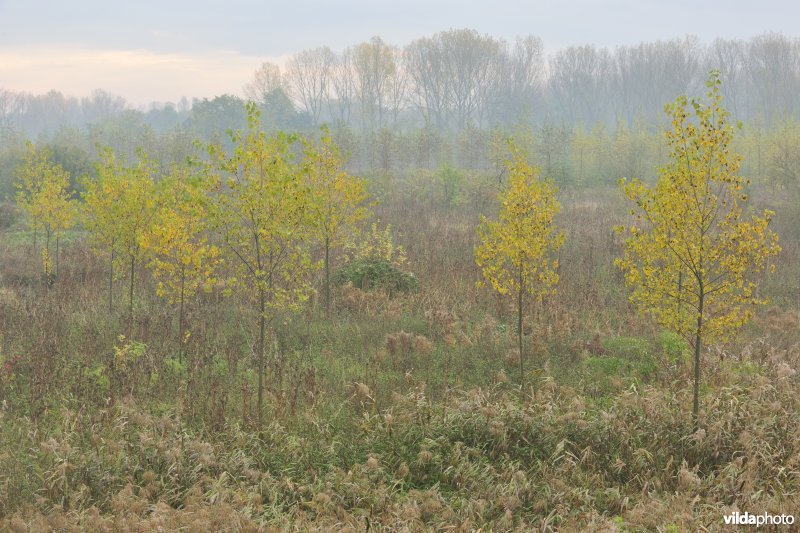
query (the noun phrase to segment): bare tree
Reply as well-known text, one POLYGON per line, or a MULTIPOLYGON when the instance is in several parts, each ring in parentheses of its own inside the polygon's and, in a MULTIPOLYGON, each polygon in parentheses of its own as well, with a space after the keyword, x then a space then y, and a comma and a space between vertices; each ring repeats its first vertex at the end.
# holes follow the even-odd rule
POLYGON ((388 80, 386 94, 387 105, 392 117, 392 127, 397 129, 399 115, 406 105, 407 101, 409 85, 409 79, 405 64, 403 52, 397 48, 393 48, 392 51, 394 58, 395 68, 393 73, 388 80))
POLYGON ((82 98, 80 104, 84 119, 88 123, 93 123, 122 113, 126 108, 126 103, 124 98, 114 95, 103 90, 98 89, 92 92, 91 96, 82 98))
POLYGON ((352 110, 352 106, 356 91, 355 74, 353 63, 353 53, 352 49, 348 48, 337 57, 334 58, 334 62, 331 66, 330 79, 330 84, 331 90, 328 95, 328 100, 329 112, 332 117, 336 117, 343 124, 349 124, 352 110))
POLYGON ((24 101, 23 96, 0 88, 0 137, 12 131, 16 125, 16 121, 23 111, 24 107, 24 101))
POLYGON ((603 49, 598 50, 592 45, 570 47, 557 51, 550 61, 550 70, 549 87, 552 103, 560 109, 562 117, 572 124, 582 123, 590 127, 606 118, 609 93, 609 84, 613 70, 612 60, 607 50, 603 49))
POLYGON ((292 94, 301 108, 305 110, 315 126, 319 123, 323 107, 327 99, 329 82, 332 67, 335 62, 335 55, 327 46, 314 49, 301 51, 290 58, 287 65, 287 76, 292 94))
POLYGON ((355 49, 353 57, 354 70, 357 76, 357 92, 361 107, 361 117, 363 126, 370 131, 374 131, 384 125, 384 113, 389 82, 396 71, 393 50, 379 37, 374 37, 368 42, 359 44, 355 49))
POLYGON ((405 63, 411 84, 409 92, 410 99, 423 116, 426 125, 432 125, 440 129, 444 128, 447 109, 447 76, 443 51, 438 40, 434 38, 422 38, 414 41, 405 48, 405 63))
POLYGON ((644 119, 652 123, 664 121, 662 110, 664 102, 673 101, 677 96, 693 91, 702 79, 698 50, 699 46, 696 37, 646 43, 616 49, 614 56, 616 70, 614 84, 614 89, 617 94, 618 114, 627 120, 630 125, 634 119, 644 119))
POLYGON ((438 34, 442 44, 450 87, 448 94, 455 124, 460 130, 470 121, 480 122, 489 97, 498 81, 498 75, 501 71, 501 43, 489 36, 482 36, 473 30, 452 30, 438 34))
POLYGON ((543 48, 543 43, 541 39, 532 35, 522 38, 518 38, 511 52, 506 51, 501 81, 498 82, 493 111, 501 115, 495 118, 502 120, 513 120, 523 115, 528 116, 533 112, 536 98, 540 95, 545 76, 543 48), (500 112, 501 107, 507 108, 500 112))
POLYGON ((755 38, 749 43, 747 57, 747 67, 752 95, 757 99, 754 105, 768 125, 774 120, 797 113, 798 103, 798 91, 800 91, 800 44, 796 41, 792 41, 780 34, 770 33, 755 38))
POLYGON ((727 106, 731 111, 733 116, 740 119, 744 119, 746 110, 746 65, 745 61, 746 45, 742 40, 729 40, 718 38, 707 49, 705 59, 705 71, 718 70, 724 83, 721 88, 727 106))
POLYGON ((413 80, 412 99, 423 114, 427 124, 434 124, 441 129, 449 125, 461 128, 471 122, 485 122, 489 100, 496 92, 503 73, 504 59, 502 43, 488 36, 481 36, 476 31, 464 29, 441 32, 430 38, 417 39, 406 48, 406 53, 409 76, 413 80))
POLYGON ((283 79, 280 69, 276 64, 268 62, 264 62, 254 73, 250 81, 244 86, 243 91, 246 99, 261 104, 265 101, 267 96, 277 89, 286 91, 286 85, 283 79))

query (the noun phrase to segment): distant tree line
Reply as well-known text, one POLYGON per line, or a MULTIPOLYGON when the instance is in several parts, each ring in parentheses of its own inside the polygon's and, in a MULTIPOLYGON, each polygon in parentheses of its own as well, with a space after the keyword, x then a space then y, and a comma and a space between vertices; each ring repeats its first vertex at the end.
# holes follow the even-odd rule
MULTIPOLYGON (((125 100, 100 89, 84 98, 68 97, 57 91, 37 95, 0 90, 0 199, 13 197, 14 171, 24 158, 27 138, 47 146, 53 158, 74 177, 93 173, 98 145, 113 147, 118 154, 131 158, 141 147, 165 168, 183 160, 194 139, 230 145, 226 131, 247 128, 245 104, 249 99, 258 106, 265 131, 295 131, 314 136, 323 122, 329 124, 332 138, 348 158, 348 170, 355 172, 436 169, 445 166, 501 174, 503 139, 512 134, 545 175, 563 186, 615 181, 620 176, 654 177, 654 168, 665 161, 661 133, 667 125, 662 103, 684 94, 698 93, 710 69, 720 70, 723 95, 733 117, 747 124, 737 143, 746 156, 746 174, 757 179, 765 177, 774 183, 797 183, 800 167, 798 144, 800 109, 800 40, 772 33, 745 40, 718 40, 706 45, 691 37, 607 49, 589 45, 566 47, 546 57, 541 39, 531 36, 510 43, 470 30, 449 30, 413 41, 401 49, 377 37, 337 53, 325 47, 297 52, 281 66, 265 62, 238 94, 152 105, 146 110, 133 109, 125 100)), ((73 177, 72 190, 80 188, 73 177)))
MULTIPOLYGON (((283 67, 264 62, 244 88, 243 97, 260 105, 266 125, 279 129, 311 129, 324 122, 366 132, 389 128, 395 130, 430 128, 440 132, 501 127, 526 122, 592 127, 598 124, 660 126, 663 121, 662 103, 698 90, 710 69, 720 70, 726 98, 734 117, 747 122, 757 120, 767 125, 787 117, 797 117, 800 106, 800 40, 775 33, 764 34, 748 40, 718 39, 706 45, 691 37, 607 49, 590 45, 565 47, 546 57, 540 37, 528 36, 511 43, 466 29, 444 31, 412 41, 404 47, 394 46, 377 37, 336 53, 327 47, 303 50, 290 57, 283 67)), ((85 98, 71 98, 53 90, 43 96, 0 90, 0 133, 16 130, 30 136, 55 132, 63 125, 98 124, 109 117, 131 112, 123 99, 100 90, 85 98)), ((244 119, 242 96, 225 95, 210 99, 151 105, 149 111, 137 112, 138 118, 158 132, 181 126, 204 136, 228 127, 242 127, 244 119)))
POLYGON ((520 38, 513 44, 467 29, 443 31, 414 41, 402 48, 387 44, 378 37, 336 53, 326 47, 301 51, 290 58, 282 72, 276 65, 264 63, 244 91, 249 98, 265 104, 285 95, 313 126, 321 122, 341 123, 365 131, 427 127, 442 131, 460 131, 469 126, 481 129, 514 125, 521 121, 546 122, 591 128, 598 124, 616 125, 619 121, 629 126, 637 122, 653 125, 663 124, 663 102, 701 89, 710 69, 718 70, 725 81, 725 97, 736 119, 770 121, 796 115, 800 109, 800 41, 776 33, 765 34, 746 41, 718 39, 706 45, 691 37, 607 49, 591 45, 567 47, 545 57, 542 40, 534 36, 520 38))

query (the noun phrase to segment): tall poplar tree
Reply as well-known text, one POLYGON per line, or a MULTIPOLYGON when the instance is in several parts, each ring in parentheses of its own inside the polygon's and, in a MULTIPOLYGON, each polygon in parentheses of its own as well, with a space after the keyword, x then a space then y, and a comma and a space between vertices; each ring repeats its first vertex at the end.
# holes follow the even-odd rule
POLYGON ((556 190, 553 185, 539 179, 537 170, 531 167, 521 150, 509 141, 511 157, 504 164, 509 177, 507 186, 500 196, 500 212, 497 220, 490 220, 483 216, 478 231, 480 243, 475 250, 476 264, 481 267, 484 280, 502 295, 513 295, 517 304, 517 319, 520 381, 524 385, 523 313, 526 295, 539 300, 547 294, 551 294, 558 281, 558 261, 551 256, 563 243, 565 237, 554 227, 553 218, 560 210, 560 205, 555 197, 556 190))
POLYGON ((247 105, 249 130, 232 134, 233 152, 228 154, 216 144, 209 147, 211 176, 217 189, 214 218, 220 232, 223 245, 237 266, 237 280, 245 295, 254 301, 258 315, 258 342, 255 350, 258 379, 258 426, 262 428, 266 338, 276 312, 280 310, 296 310, 308 297, 312 290, 307 272, 312 268, 307 245, 309 234, 307 222, 309 194, 302 175, 302 167, 295 162, 292 150, 296 138, 281 132, 269 137, 262 131, 258 109, 252 103, 247 105))
POLYGON ((706 101, 680 97, 665 109, 672 119, 666 138, 670 153, 669 163, 659 171, 659 180, 653 189, 638 180, 620 182, 625 194, 635 205, 631 213, 636 220, 629 228, 617 228, 628 235, 623 256, 615 262, 625 273, 627 283, 634 289, 630 300, 661 325, 686 337, 694 349, 693 424, 697 428, 702 351, 704 344, 727 340, 752 317, 755 306, 766 303, 766 299, 758 295, 756 274, 768 267, 770 258, 779 252, 778 237, 768 226, 774 213, 766 209, 760 216, 746 209, 748 197, 745 191, 750 182, 737 174, 743 158, 730 150, 733 132, 727 111, 722 107, 719 73, 712 72, 707 82, 706 101))

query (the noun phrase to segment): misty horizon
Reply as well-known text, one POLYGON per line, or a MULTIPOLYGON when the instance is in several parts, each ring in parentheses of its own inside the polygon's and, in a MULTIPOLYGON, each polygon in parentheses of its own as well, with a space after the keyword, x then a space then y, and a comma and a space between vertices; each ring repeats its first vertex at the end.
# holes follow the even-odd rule
POLYGON ((255 70, 265 61, 281 65, 301 50, 327 46, 338 52, 378 35, 392 46, 403 47, 417 39, 451 29, 468 28, 508 43, 530 34, 542 39, 546 59, 566 47, 590 45, 605 49, 690 37, 707 46, 716 38, 745 40, 775 31, 793 39, 798 34, 791 21, 800 18, 800 10, 793 3, 769 2, 756 6, 743 2, 728 2, 722 10, 717 2, 677 3, 613 1, 601 4, 585 1, 565 3, 533 2, 506 2, 483 4, 405 2, 401 13, 396 8, 359 1, 297 6, 266 6, 257 2, 240 1, 220 6, 198 6, 181 2, 165 5, 148 2, 110 7, 95 1, 65 4, 53 1, 27 2, 0 0, 0 89, 39 95, 54 90, 70 97, 87 97, 97 88, 122 97, 134 108, 145 109, 155 103, 177 103, 182 97, 202 99, 227 94, 239 95, 255 70))
MULTIPOLYGON (((56 53, 41 47, 23 47, 25 58, 7 52, 0 45, 0 64, 5 65, 0 71, 0 90, 35 96, 43 96, 53 92, 59 93, 66 98, 85 99, 99 91, 125 100, 126 108, 144 112, 169 106, 178 106, 184 100, 192 103, 225 95, 247 98, 245 88, 261 65, 268 63, 277 65, 283 70, 292 56, 302 50, 276 57, 253 57, 241 56, 231 51, 215 53, 203 58, 189 54, 158 54, 143 50, 119 50, 97 51, 77 48, 67 52, 67 58, 63 49, 56 53), (74 81, 64 83, 67 87, 76 82, 84 86, 84 90, 72 91, 59 86, 41 86, 35 89, 21 88, 3 74, 3 70, 51 68, 74 81), (72 69, 90 69, 104 64, 105 73, 99 77, 115 81, 90 86, 91 80, 75 80, 72 69), (138 98, 122 90, 114 90, 115 86, 128 83, 144 86, 153 97, 138 98), (218 89, 195 94, 173 90, 176 85, 197 86, 198 79, 218 89), (220 73, 234 75, 236 81, 224 86, 220 85, 220 73), (157 76, 170 72, 173 77, 165 80, 157 76), (176 96, 167 99, 161 95, 170 92, 176 96), (184 73, 185 77, 175 77, 175 71, 184 73)), ((676 41, 687 41, 705 50, 716 40, 728 40, 720 36, 707 41, 695 35, 676 35, 671 38, 608 46, 599 46, 593 43, 568 44, 558 48, 548 47, 547 42, 543 42, 544 76, 549 75, 549 63, 558 52, 572 48, 588 46, 611 52, 620 48, 676 41)), ((767 31, 750 37, 730 39, 744 42, 760 37, 774 35, 790 39, 798 39, 779 31, 767 31)), ((337 54, 361 43, 351 43, 341 50, 333 49, 337 54)), ((409 43, 393 43, 386 41, 389 46, 406 47, 409 43)), ((498 38, 489 34, 480 34, 492 38, 498 38)), ((503 39, 506 44, 514 43, 503 39)), ((421 36, 426 38, 434 34, 421 36)), ((457 28, 467 30, 474 28, 457 28)))

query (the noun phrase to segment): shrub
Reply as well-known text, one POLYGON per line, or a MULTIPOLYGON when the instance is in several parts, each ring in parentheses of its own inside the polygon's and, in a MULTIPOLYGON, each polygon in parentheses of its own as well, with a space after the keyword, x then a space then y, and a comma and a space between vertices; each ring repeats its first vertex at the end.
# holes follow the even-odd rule
POLYGON ((369 258, 352 261, 334 273, 333 282, 340 286, 350 283, 361 290, 386 290, 390 295, 396 292, 410 293, 418 288, 418 281, 412 273, 402 271, 386 260, 369 258))
POLYGON ((662 331, 656 338, 656 344, 659 348, 665 360, 671 364, 688 361, 689 351, 689 346, 685 339, 676 333, 668 331, 662 331))
POLYGON ((603 341, 603 346, 607 354, 611 356, 620 358, 630 364, 630 375, 644 381, 649 381, 656 373, 660 366, 653 353, 649 342, 645 339, 633 337, 613 337, 603 341))

